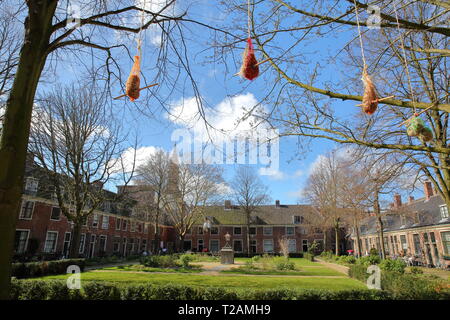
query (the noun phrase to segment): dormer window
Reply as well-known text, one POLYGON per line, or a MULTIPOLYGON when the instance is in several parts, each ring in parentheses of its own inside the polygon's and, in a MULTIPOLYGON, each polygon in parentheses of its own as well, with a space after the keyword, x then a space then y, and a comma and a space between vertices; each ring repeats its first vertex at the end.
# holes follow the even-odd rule
POLYGON ((303 222, 303 216, 293 216, 293 223, 296 224, 302 224, 303 222))
POLYGON ((444 220, 449 218, 449 214, 447 205, 441 205, 440 207, 440 211, 441 219, 444 220))
POLYGON ((38 189, 39 182, 38 179, 32 177, 28 177, 26 178, 25 191, 33 193, 36 193, 38 189))

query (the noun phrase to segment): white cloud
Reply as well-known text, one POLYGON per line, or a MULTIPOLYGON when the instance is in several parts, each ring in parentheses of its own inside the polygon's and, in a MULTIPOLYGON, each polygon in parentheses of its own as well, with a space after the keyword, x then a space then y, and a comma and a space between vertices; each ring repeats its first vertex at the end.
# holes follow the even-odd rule
POLYGON ((122 171, 122 162, 125 173, 131 173, 133 169, 133 163, 135 164, 135 168, 145 163, 151 155, 155 154, 160 148, 152 146, 146 146, 136 149, 131 147, 125 150, 122 154, 120 158, 115 160, 116 164, 113 169, 113 171, 122 171))
POLYGON ((260 168, 258 172, 261 175, 267 176, 269 179, 274 180, 284 180, 288 178, 288 176, 283 172, 279 170, 270 168, 260 168))
POLYGON ((295 171, 293 175, 295 177, 299 177, 303 176, 305 172, 303 170, 299 169, 295 171))

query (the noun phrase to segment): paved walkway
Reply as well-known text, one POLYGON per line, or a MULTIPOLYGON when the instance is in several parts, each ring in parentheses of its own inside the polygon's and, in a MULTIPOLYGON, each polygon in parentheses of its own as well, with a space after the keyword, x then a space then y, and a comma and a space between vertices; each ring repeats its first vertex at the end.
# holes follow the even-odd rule
POLYGON ((349 268, 345 266, 333 263, 327 262, 318 258, 314 257, 314 260, 323 265, 329 268, 334 270, 346 274, 344 275, 348 275, 349 268))

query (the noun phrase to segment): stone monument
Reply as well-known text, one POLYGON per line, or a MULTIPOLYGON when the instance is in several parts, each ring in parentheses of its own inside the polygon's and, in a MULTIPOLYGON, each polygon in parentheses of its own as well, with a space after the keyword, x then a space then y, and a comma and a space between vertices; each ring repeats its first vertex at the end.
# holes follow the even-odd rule
POLYGON ((230 244, 231 237, 229 233, 227 232, 225 236, 226 243, 224 247, 220 250, 221 260, 221 264, 234 264, 234 251, 231 245, 230 244))

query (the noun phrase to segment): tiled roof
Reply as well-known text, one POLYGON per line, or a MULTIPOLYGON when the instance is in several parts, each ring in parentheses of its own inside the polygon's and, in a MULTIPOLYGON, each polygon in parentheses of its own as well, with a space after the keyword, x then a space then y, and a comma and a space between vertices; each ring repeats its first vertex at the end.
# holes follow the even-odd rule
MULTIPOLYGON (((430 197, 430 199, 423 198, 412 201, 412 202, 403 204, 399 209, 391 209, 386 212, 383 217, 384 226, 383 231, 393 231, 428 226, 433 225, 448 224, 450 223, 450 219, 441 219, 440 206, 446 204, 440 195, 435 195, 430 197), (417 215, 417 219, 413 218, 416 213, 417 215), (401 219, 403 214, 405 218, 401 219)), ((377 224, 376 217, 372 216, 363 220, 361 224, 361 236, 365 235, 376 234, 377 232, 377 224)))
MULTIPOLYGON (((261 225, 280 225, 293 224, 293 216, 301 216, 306 214, 312 208, 307 205, 281 205, 279 208, 274 205, 264 205, 258 207, 256 211, 252 213, 252 224, 261 225)), ((225 210, 224 206, 209 206, 204 209, 204 216, 214 218, 214 223, 224 225, 238 225, 246 223, 245 214, 241 208, 237 207, 227 210, 225 210)), ((203 223, 203 218, 202 217, 197 223, 203 223)))

